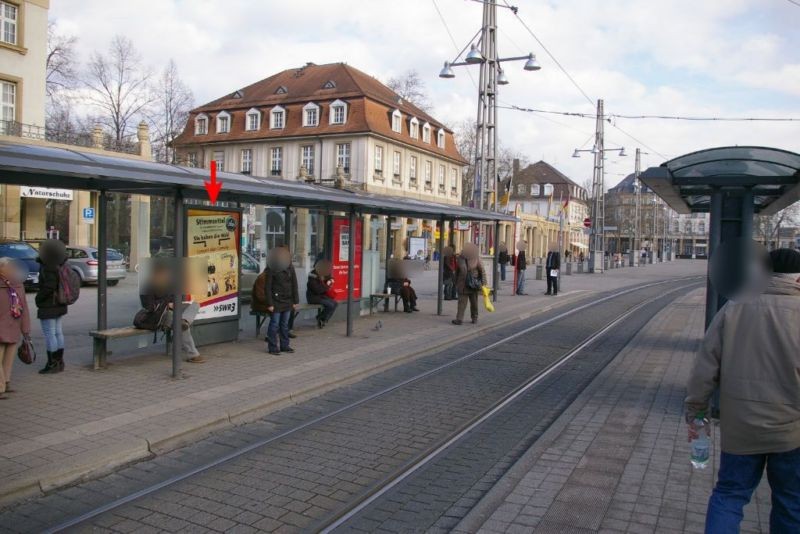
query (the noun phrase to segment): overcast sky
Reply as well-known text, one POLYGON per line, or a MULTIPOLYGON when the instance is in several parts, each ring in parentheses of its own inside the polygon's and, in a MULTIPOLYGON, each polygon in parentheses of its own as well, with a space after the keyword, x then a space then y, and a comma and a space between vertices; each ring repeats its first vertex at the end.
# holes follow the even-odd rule
MULTIPOLYGON (((470 0, 127 0, 53 0, 50 14, 63 31, 77 35, 79 55, 84 61, 92 50, 103 49, 115 33, 131 38, 147 63, 158 69, 170 58, 174 58, 198 105, 287 68, 308 63, 346 62, 382 80, 414 68, 421 74, 434 104, 433 115, 449 125, 476 116, 476 90, 465 68, 456 69, 457 78, 448 81, 437 77, 443 61, 457 52, 436 10, 437 4, 460 49, 480 28, 482 4, 470 0)), ((800 9, 787 0, 508 0, 519 7, 519 15, 592 99, 604 98, 607 113, 742 117, 800 117, 800 9)), ((665 159, 699 149, 725 145, 766 145, 800 152, 800 123, 692 122, 616 119, 614 124, 647 145, 642 167, 660 164, 665 159)), ((500 102, 533 108, 592 114, 594 108, 507 9, 498 9, 499 47, 501 57, 536 52, 543 69, 537 72, 523 72, 521 63, 506 65, 510 84, 501 88, 500 102)), ((589 148, 595 122, 589 119, 501 110, 499 121, 500 143, 524 152, 533 161, 544 159, 581 183, 591 175, 591 158, 572 159, 574 147, 589 148)), ((633 170, 634 158, 611 158, 607 168, 607 182, 613 184, 633 170)), ((607 123, 606 146, 623 146, 632 154, 638 143, 607 123)))

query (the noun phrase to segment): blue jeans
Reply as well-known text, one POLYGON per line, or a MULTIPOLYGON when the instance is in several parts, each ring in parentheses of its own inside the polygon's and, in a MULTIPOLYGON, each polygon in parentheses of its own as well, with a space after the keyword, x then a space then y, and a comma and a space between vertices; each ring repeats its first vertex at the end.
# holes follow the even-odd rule
POLYGON ((329 297, 325 296, 320 298, 319 302, 323 307, 319 314, 319 318, 321 319, 323 323, 327 323, 333 315, 337 307, 337 302, 329 297))
POLYGON ((267 336, 266 340, 268 345, 269 352, 276 352, 288 349, 290 345, 289 332, 289 321, 292 314, 292 310, 288 310, 279 312, 278 311, 271 313, 267 331, 267 336))
POLYGON ((501 281, 505 281, 506 279, 506 265, 505 263, 501 263, 499 264, 500 268, 500 277, 501 281))
POLYGON ((525 280, 525 270, 519 270, 517 276, 517 286, 516 290, 517 294, 523 294, 524 292, 525 280))
POLYGON ((40 319, 41 327, 45 338, 46 348, 47 352, 53 352, 64 348, 64 338, 62 330, 62 317, 51 319, 40 319))
POLYGON ((726 533, 738 533, 740 523, 743 517, 743 507, 749 502, 753 492, 759 484, 765 465, 772 496, 772 508, 770 518, 770 533, 776 534, 800 533, 800 448, 788 452, 752 455, 738 455, 722 452, 717 484, 709 500, 705 532, 709 534, 726 533))

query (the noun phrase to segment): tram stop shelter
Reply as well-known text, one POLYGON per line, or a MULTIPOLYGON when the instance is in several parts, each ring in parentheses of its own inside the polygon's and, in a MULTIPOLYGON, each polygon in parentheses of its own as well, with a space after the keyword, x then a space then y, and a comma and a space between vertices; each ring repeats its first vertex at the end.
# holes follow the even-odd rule
MULTIPOLYGON (((774 148, 749 146, 734 146, 707 149, 687 154, 670 160, 657 167, 648 168, 639 178, 679 214, 710 213, 709 244, 709 278, 707 282, 706 309, 706 328, 726 300, 712 283, 711 272, 715 252, 723 245, 753 239, 753 215, 772 215, 800 200, 800 154, 774 148)), ((734 256, 726 267, 727 275, 736 280, 743 280, 747 248, 733 246, 734 256)))
MULTIPOLYGON (((97 330, 107 329, 107 193, 122 193, 166 197, 174 199, 175 229, 174 248, 175 258, 182 257, 185 246, 184 210, 187 200, 199 207, 208 197, 203 184, 208 178, 208 170, 147 161, 133 160, 62 148, 0 142, 0 183, 98 192, 97 211, 98 285, 97 330)), ((287 235, 290 231, 290 208, 308 208, 343 213, 349 218, 349 243, 355 243, 356 218, 366 215, 381 215, 391 217, 416 217, 437 220, 439 225, 438 250, 441 258, 446 225, 458 220, 495 223, 495 237, 500 222, 515 222, 515 217, 504 214, 413 199, 383 196, 342 188, 327 187, 309 183, 222 172, 216 176, 224 184, 217 201, 228 205, 253 204, 285 207, 287 235)), ((174 285, 174 310, 172 336, 172 376, 178 377, 181 365, 181 303, 183 292, 181 269, 176 269, 174 285)), ((347 336, 352 335, 354 304, 353 292, 354 280, 355 246, 348 246, 347 320, 347 336)), ((442 290, 443 264, 440 260, 438 273, 439 283, 436 313, 442 314, 442 290)), ((493 284, 497 285, 497 251, 495 247, 493 284)))

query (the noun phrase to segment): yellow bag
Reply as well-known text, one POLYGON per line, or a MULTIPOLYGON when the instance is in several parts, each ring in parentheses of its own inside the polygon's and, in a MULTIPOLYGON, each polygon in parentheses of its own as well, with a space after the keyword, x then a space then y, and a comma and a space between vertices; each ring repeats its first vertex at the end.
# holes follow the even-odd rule
POLYGON ((494 312, 495 310, 494 306, 491 300, 491 289, 487 286, 483 285, 482 288, 482 292, 484 300, 484 304, 485 308, 488 312, 494 312))

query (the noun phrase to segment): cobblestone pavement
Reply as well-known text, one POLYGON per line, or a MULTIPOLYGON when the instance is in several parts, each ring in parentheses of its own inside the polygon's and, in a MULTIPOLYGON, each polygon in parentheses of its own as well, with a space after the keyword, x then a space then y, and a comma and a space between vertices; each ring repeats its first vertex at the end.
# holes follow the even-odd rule
MULTIPOLYGON (((643 297, 660 294, 664 285, 616 299, 591 320, 585 313, 554 324, 541 349, 531 359, 523 356, 531 347, 531 342, 521 344, 518 351, 485 354, 386 395, 333 418, 307 428, 169 488, 95 518, 82 530, 127 532, 168 531, 224 531, 293 530, 312 528, 392 471, 399 468, 489 406, 502 394, 547 365, 548 359, 577 343, 606 320, 640 301, 643 297)), ((112 497, 127 494, 263 438, 280 435, 286 429, 333 410, 357 398, 486 345, 524 327, 525 321, 484 334, 483 338, 459 344, 447 350, 371 377, 359 383, 330 393, 296 407, 283 410, 256 423, 220 432, 205 440, 113 474, 12 508, 0 517, 0 523, 13 531, 36 531, 106 502, 112 497)))
MULTIPOLYGON (((707 501, 716 478, 720 450, 715 447, 711 469, 697 471, 690 466, 685 426, 681 415, 687 377, 697 344, 702 337, 704 301, 702 290, 698 290, 670 305, 654 318, 558 419, 539 441, 521 458, 456 528, 456 532, 513 532, 562 533, 621 532, 654 533, 703 532, 707 501)), ((746 509, 742 532, 768 532, 769 488, 763 483, 746 509)), ((713 444, 719 443, 719 431, 715 429, 713 444)))
MULTIPOLYGON (((295 355, 275 357, 265 354, 263 342, 252 337, 252 329, 242 333, 241 342, 202 348, 209 361, 202 365, 185 365, 183 380, 169 379, 170 364, 157 346, 151 354, 119 360, 112 354, 109 369, 97 372, 71 363, 68 346, 66 372, 55 375, 38 376, 36 367, 16 364, 13 382, 16 393, 0 404, 0 420, 4 421, 0 442, 0 502, 9 502, 51 490, 88 476, 96 476, 128 462, 141 460, 193 441, 213 431, 258 419, 264 415, 458 342, 484 335, 495 328, 604 291, 665 278, 699 274, 705 270, 705 262, 683 261, 631 269, 617 269, 601 276, 577 275, 565 278, 565 292, 558 299, 546 298, 535 290, 543 288, 543 282, 531 281, 530 292, 539 294, 527 297, 502 296, 495 314, 482 314, 480 325, 456 328, 449 324, 455 304, 447 301, 444 316, 435 316, 435 301, 423 294, 419 314, 383 313, 356 320, 353 338, 343 336, 344 324, 334 323, 322 331, 302 327, 294 343, 295 355), (382 321, 383 329, 374 330, 377 320, 382 321)), ((65 327, 71 332, 69 315, 65 327)))

